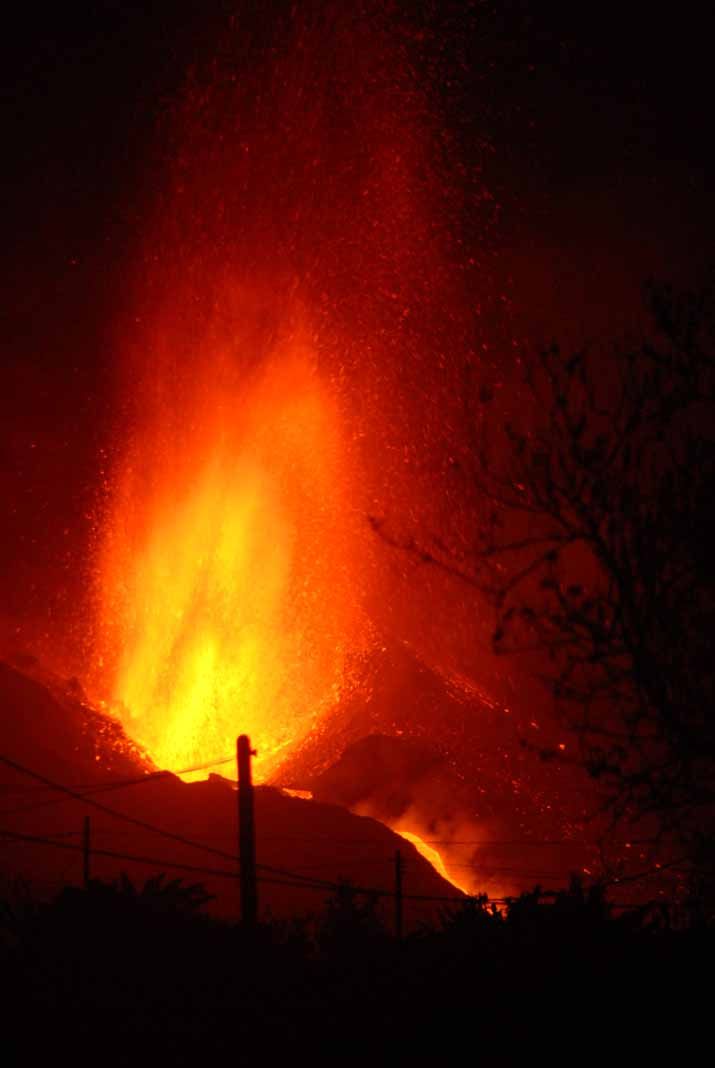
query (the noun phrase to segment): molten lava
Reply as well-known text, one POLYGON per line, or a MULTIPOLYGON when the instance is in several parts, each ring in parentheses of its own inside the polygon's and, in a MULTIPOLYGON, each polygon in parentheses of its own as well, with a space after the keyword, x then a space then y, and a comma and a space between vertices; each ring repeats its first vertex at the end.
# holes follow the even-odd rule
POLYGON ((163 391, 122 460, 101 559, 101 594, 105 633, 113 636, 107 647, 120 650, 113 663, 112 692, 124 726, 159 766, 173 770, 220 760, 232 752, 237 733, 248 733, 258 751, 256 774, 265 779, 281 750, 307 733, 340 694, 345 649, 359 647, 361 626, 349 532, 350 510, 343 499, 347 476, 338 406, 334 396, 317 374, 308 343, 293 333, 276 345, 268 360, 250 376, 226 376, 219 353, 203 352, 197 388, 168 400, 163 391))
POLYGON ((367 516, 395 515, 410 531, 453 527, 462 507, 455 457, 460 456, 464 352, 473 350, 473 309, 464 287, 476 269, 452 231, 464 214, 463 194, 446 180, 455 146, 443 138, 430 88, 420 77, 422 38, 388 6, 357 19, 349 6, 329 5, 328 15, 292 4, 272 29, 280 46, 262 47, 240 20, 232 20, 216 58, 192 72, 166 116, 156 173, 161 175, 137 234, 141 243, 116 327, 117 403, 97 552, 97 619, 93 642, 95 668, 86 689, 115 709, 128 733, 162 767, 175 770, 222 761, 232 753, 237 733, 248 733, 259 753, 256 776, 265 779, 337 702, 372 633, 394 635, 450 663, 456 634, 473 657, 475 611, 437 572, 414 581, 412 561, 377 545, 367 516))
POLYGON ((415 833, 395 828, 395 832, 415 846, 419 854, 429 862, 439 875, 458 889, 467 894, 473 892, 466 885, 462 885, 449 873, 439 852, 415 833))

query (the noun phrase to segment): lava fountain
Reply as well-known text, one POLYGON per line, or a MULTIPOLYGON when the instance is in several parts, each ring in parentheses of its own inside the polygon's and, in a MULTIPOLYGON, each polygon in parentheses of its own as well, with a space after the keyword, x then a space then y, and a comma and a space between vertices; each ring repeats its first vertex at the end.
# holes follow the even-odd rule
POLYGON ((359 645, 361 627, 345 493, 348 479, 337 402, 317 372, 308 337, 297 328, 272 343, 270 354, 250 373, 237 374, 236 366, 215 353, 200 353, 201 378, 179 405, 159 392, 147 425, 138 429, 122 460, 102 552, 103 612, 120 650, 114 668, 114 697, 127 729, 161 767, 178 770, 229 755, 237 732, 249 733, 258 750, 257 773, 265 776, 284 747, 300 739, 338 698, 346 649, 359 645))
POLYGON ((130 734, 158 764, 173 771, 226 758, 238 732, 249 733, 258 750, 257 776, 266 778, 288 747, 300 741, 335 703, 346 683, 350 658, 365 648, 375 616, 405 597, 388 595, 377 578, 366 516, 385 501, 415 522, 435 504, 434 473, 454 452, 454 368, 446 349, 464 356, 464 314, 445 247, 447 202, 432 159, 447 152, 445 140, 431 153, 432 113, 409 53, 422 39, 408 18, 402 28, 390 21, 389 5, 369 4, 351 13, 331 4, 288 13, 270 29, 280 48, 234 25, 219 59, 191 78, 170 119, 164 182, 152 205, 119 348, 121 405, 99 538, 94 693, 103 690, 130 734), (417 491, 421 463, 428 473, 417 491))

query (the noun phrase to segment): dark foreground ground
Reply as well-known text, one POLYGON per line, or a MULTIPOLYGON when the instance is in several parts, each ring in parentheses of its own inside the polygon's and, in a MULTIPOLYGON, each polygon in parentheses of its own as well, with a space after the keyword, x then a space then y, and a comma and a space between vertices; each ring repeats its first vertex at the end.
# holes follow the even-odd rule
POLYGON ((298 1064, 608 1064, 709 1063, 713 929, 693 918, 685 929, 674 929, 665 913, 632 913, 615 919, 596 891, 585 894, 576 886, 548 906, 525 894, 500 915, 474 900, 444 914, 441 925, 397 941, 381 927, 370 904, 346 890, 325 903, 320 914, 292 923, 266 924, 253 934, 204 915, 199 890, 156 880, 144 887, 93 883, 88 890, 66 889, 50 904, 36 905, 29 894, 15 890, 3 906, 1 941, 4 1064, 298 1064))

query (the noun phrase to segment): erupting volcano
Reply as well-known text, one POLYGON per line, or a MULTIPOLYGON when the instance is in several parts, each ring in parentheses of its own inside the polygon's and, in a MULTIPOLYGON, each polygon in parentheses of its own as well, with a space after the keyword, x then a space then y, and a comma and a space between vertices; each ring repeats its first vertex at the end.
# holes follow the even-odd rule
POLYGON ((266 776, 283 750, 301 739, 338 698, 343 682, 346 650, 359 650, 364 626, 356 594, 358 559, 351 533, 348 471, 336 399, 318 376, 309 340, 296 331, 272 343, 271 353, 240 382, 229 360, 199 350, 187 397, 168 398, 160 383, 148 426, 139 428, 121 466, 101 560, 103 620, 118 649, 112 689, 126 728, 159 766, 173 770, 220 761, 232 749, 237 731, 249 733, 258 749, 260 777, 266 776))
MULTIPOLYGON (((535 725, 540 710, 518 701, 509 668, 498 666, 489 646, 493 619, 474 589, 398 546, 432 534, 457 554, 467 552, 483 505, 468 477, 475 420, 464 395, 495 379, 494 337, 509 332, 504 296, 486 250, 499 208, 480 175, 487 142, 459 129, 440 79, 455 58, 389 5, 365 2, 359 16, 330 4, 287 10, 270 25, 232 20, 211 59, 197 58, 180 91, 161 114, 144 191, 136 196, 135 244, 124 249, 122 288, 113 294, 111 416, 103 428, 101 484, 92 508, 91 581, 66 637, 81 650, 60 673, 78 676, 91 704, 115 717, 149 764, 193 780, 227 768, 238 734, 248 734, 257 751, 256 778, 380 820, 421 847, 460 886, 500 893, 522 885, 489 840, 553 832, 574 843, 583 806, 580 794, 556 817, 556 801, 569 774, 554 766, 537 768, 517 742, 524 722, 535 725), (402 538, 380 538, 382 518, 402 538)), ((582 866, 579 850, 562 864, 582 866)), ((510 343, 499 360, 514 359, 510 343)))
POLYGON ((0 401, 0 961, 7 1063, 180 1064, 238 1064, 460 1063, 470 1049, 487 1065, 574 1061, 587 1039, 593 1058, 661 1062, 668 1037, 687 1064, 710 1046, 707 977, 715 928, 715 749, 711 498, 715 472, 715 313, 710 26, 663 6, 494 3, 483 0, 160 0, 151 4, 14 5, 3 39, 3 329, 0 401))

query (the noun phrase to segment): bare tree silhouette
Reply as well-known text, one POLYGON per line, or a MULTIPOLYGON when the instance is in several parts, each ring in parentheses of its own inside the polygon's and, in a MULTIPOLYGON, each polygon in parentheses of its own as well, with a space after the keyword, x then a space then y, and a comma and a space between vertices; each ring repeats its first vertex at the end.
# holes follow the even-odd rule
MULTIPOLYGON (((384 524, 372 521, 384 538, 479 587, 495 605, 494 649, 500 653, 532 654, 554 697, 560 720, 577 735, 580 761, 606 788, 613 821, 634 820, 652 841, 678 843, 690 865, 708 864, 715 825, 715 722, 713 718, 715 603, 713 580, 715 513, 711 499, 715 482, 715 300, 712 290, 680 293, 670 287, 651 284, 646 288, 653 327, 637 345, 592 348, 566 355, 556 347, 521 359, 522 376, 510 400, 496 401, 493 389, 469 388, 469 421, 473 436, 467 466, 470 492, 476 487, 481 516, 470 552, 452 552, 443 541, 403 541, 386 533, 384 524), (504 419, 505 408, 518 413, 518 418, 504 419)), ((559 752, 544 751, 542 757, 560 759, 559 752)))

